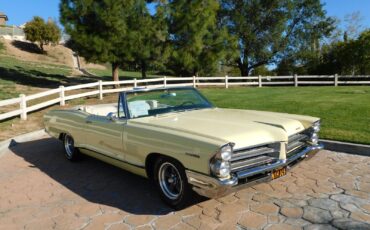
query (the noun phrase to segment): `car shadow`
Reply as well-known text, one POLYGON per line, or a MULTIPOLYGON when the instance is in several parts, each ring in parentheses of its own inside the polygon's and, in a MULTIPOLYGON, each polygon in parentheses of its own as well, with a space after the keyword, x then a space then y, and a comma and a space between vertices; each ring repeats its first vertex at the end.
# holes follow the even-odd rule
MULTIPOLYGON (((102 204, 117 208, 130 213, 135 214, 163 215, 168 213, 174 211, 162 202, 158 195, 154 185, 149 180, 133 174, 95 159, 90 157, 85 156, 80 160, 76 162, 71 162, 65 159, 63 147, 61 142, 53 138, 46 138, 44 139, 21 143, 17 143, 9 148, 12 152, 31 164, 32 166, 37 168, 68 189, 82 197, 90 202, 102 204)), ((199 197, 194 199, 192 204, 199 202, 203 199, 199 197)))

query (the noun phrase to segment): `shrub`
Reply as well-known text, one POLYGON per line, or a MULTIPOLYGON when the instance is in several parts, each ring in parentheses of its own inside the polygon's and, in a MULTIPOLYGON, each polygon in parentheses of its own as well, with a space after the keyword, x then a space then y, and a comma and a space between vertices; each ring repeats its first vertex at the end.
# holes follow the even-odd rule
POLYGON ((25 35, 26 35, 26 39, 30 41, 35 43, 36 42, 38 43, 41 50, 44 51, 44 45, 53 44, 57 44, 59 41, 61 37, 61 33, 59 27, 53 21, 49 20, 46 23, 41 17, 35 16, 31 21, 27 23, 24 29, 25 35))

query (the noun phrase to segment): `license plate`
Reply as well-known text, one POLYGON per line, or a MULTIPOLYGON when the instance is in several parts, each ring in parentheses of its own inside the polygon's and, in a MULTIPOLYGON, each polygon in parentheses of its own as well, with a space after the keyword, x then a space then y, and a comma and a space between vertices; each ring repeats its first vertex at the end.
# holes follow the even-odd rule
POLYGON ((276 179, 285 175, 286 175, 287 171, 286 167, 279 169, 273 171, 271 175, 272 179, 276 179))

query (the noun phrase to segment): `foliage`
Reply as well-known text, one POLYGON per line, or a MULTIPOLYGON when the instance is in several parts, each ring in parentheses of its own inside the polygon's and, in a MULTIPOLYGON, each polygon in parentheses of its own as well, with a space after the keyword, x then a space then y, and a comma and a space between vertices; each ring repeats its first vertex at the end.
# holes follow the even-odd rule
POLYGON ((263 76, 270 76, 275 74, 272 71, 268 70, 268 68, 264 65, 260 65, 262 66, 259 66, 255 68, 251 71, 251 75, 254 76, 262 75, 263 76))
POLYGON ((370 30, 366 30, 360 34, 359 38, 355 40, 351 40, 335 42, 329 45, 325 46, 322 52, 323 53, 321 62, 311 73, 331 74, 354 75, 363 75, 370 74, 370 30))
POLYGON ((279 60, 294 55, 303 55, 299 53, 309 48, 315 49, 321 38, 329 34, 332 29, 332 24, 335 22, 330 18, 326 17, 325 13, 319 0, 250 0, 246 1, 240 0, 221 0, 222 11, 220 19, 220 22, 228 26, 232 34, 238 37, 239 45, 239 57, 235 60, 243 76, 249 75, 252 69, 262 65, 271 64, 275 63, 279 60))
POLYGON ((118 70, 119 66, 128 61, 134 61, 133 53, 135 37, 129 32, 130 28, 128 28, 127 23, 130 13, 134 6, 135 1, 131 0, 119 1, 108 0, 104 1, 78 0, 62 0, 60 5, 61 21, 67 32, 71 37, 70 45, 77 51, 79 55, 83 56, 87 61, 96 63, 97 62, 104 63, 108 62, 112 64, 112 73, 114 81, 118 81, 118 70))
POLYGON ((41 17, 35 16, 30 22, 26 23, 24 30, 26 37, 26 39, 30 41, 35 43, 36 41, 39 45, 40 49, 44 52, 44 45, 53 44, 57 44, 59 41, 61 37, 61 33, 59 27, 52 20, 48 20, 46 23, 41 17))
POLYGON ((175 75, 187 76, 192 75, 208 75, 214 73, 219 67, 221 62, 231 55, 229 45, 230 46, 234 45, 232 39, 229 35, 225 26, 219 26, 217 23, 217 14, 220 6, 217 0, 197 0, 193 1, 179 0, 174 0, 161 6, 167 13, 167 19, 169 30, 169 41, 171 45, 171 57, 168 63, 169 67, 175 75))
POLYGON ((169 55, 169 48, 166 43, 167 37, 167 27, 166 22, 164 16, 164 12, 159 8, 154 16, 150 15, 146 6, 146 1, 137 1, 135 6, 134 13, 130 19, 128 23, 128 27, 129 27, 135 42, 134 45, 134 64, 140 67, 142 74, 142 78, 146 78, 146 73, 148 68, 156 66, 156 69, 163 69, 166 61, 169 55))

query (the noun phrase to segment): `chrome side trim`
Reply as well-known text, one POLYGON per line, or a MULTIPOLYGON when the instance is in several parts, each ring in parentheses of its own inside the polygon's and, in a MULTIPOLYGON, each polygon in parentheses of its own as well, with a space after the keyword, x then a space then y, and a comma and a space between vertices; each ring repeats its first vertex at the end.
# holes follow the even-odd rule
POLYGON ((248 170, 242 171, 236 173, 238 178, 241 179, 256 175, 257 174, 259 174, 264 173, 268 171, 272 171, 273 169, 281 167, 285 165, 286 161, 285 159, 283 160, 278 160, 278 161, 274 163, 269 165, 256 167, 248 170))

